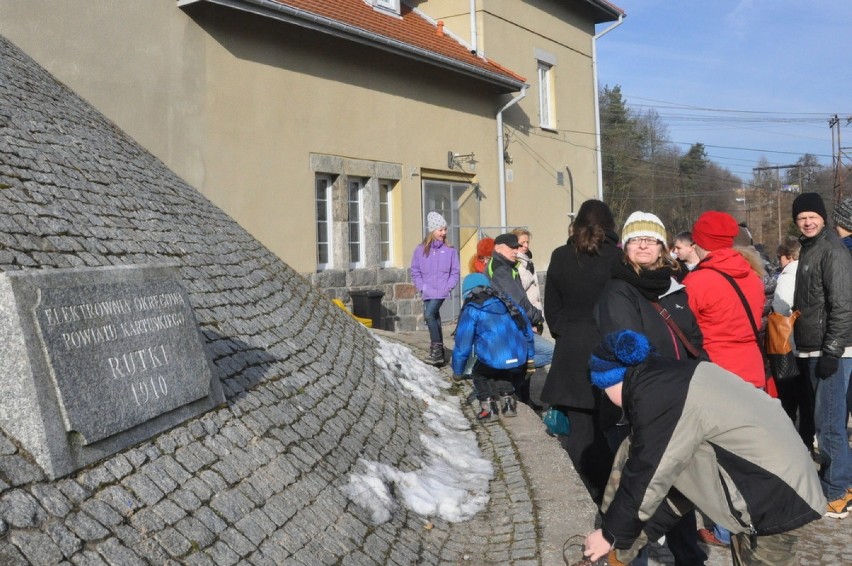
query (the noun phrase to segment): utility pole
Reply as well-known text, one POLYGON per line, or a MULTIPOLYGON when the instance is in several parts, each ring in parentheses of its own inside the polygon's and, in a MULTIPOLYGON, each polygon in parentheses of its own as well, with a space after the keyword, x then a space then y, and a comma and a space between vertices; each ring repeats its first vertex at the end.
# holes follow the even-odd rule
POLYGON ((801 180, 802 176, 801 167, 799 164, 791 164, 793 165, 774 166, 754 167, 752 171, 756 173, 760 171, 772 170, 776 171, 776 175, 775 180, 778 181, 776 189, 777 213, 777 221, 778 241, 780 244, 782 237, 781 212, 781 192, 782 185, 778 176, 778 171, 789 169, 798 169, 799 177, 800 181, 799 190, 802 191, 801 180))
MULTIPOLYGON (((852 169, 852 156, 849 152, 852 148, 843 146, 841 142, 841 120, 836 114, 829 119, 829 125, 832 131, 832 150, 834 170, 834 204, 837 205, 842 201, 844 196, 846 179, 852 169)), ((852 124, 852 116, 845 117, 845 126, 852 124)))

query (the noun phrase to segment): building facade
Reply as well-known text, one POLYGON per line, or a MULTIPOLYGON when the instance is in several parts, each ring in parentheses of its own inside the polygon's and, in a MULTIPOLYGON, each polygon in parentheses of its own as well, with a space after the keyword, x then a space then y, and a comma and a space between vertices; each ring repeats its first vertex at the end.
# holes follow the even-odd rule
POLYGON ((420 309, 407 270, 414 247, 423 237, 425 215, 436 209, 450 221, 450 238, 465 266, 481 234, 496 235, 505 227, 526 226, 533 232, 537 264, 543 272, 551 249, 565 242, 569 214, 597 193, 593 64, 595 24, 618 19, 622 11, 603 0, 553 0, 202 0, 113 2, 109 0, 70 0, 58 4, 0 0, 0 32, 159 158, 329 296, 349 301, 350 290, 382 290, 382 327, 413 330, 420 322, 420 309))

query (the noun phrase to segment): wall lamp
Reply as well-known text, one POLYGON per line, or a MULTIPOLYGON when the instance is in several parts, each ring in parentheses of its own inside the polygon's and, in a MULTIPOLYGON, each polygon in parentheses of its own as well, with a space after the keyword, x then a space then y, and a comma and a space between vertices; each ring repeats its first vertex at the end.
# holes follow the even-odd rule
POLYGON ((464 164, 467 163, 470 171, 475 172, 477 161, 473 152, 466 154, 453 153, 453 151, 449 151, 447 155, 447 164, 449 169, 457 168, 462 169, 464 164))

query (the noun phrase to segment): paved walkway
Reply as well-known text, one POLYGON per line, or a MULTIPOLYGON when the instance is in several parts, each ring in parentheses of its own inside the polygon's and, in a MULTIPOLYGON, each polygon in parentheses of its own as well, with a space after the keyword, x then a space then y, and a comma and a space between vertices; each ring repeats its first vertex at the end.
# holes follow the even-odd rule
MULTIPOLYGON (((514 560, 510 548, 506 562, 494 559, 492 563, 530 564, 535 563, 545 566, 565 566, 579 559, 580 536, 594 528, 596 510, 565 452, 556 439, 548 436, 538 415, 525 405, 519 405, 518 417, 484 425, 475 425, 485 455, 497 456, 508 448, 519 464, 515 469, 502 468, 502 473, 512 476, 495 483, 501 486, 514 486, 516 492, 512 497, 517 499, 526 496, 531 504, 530 513, 537 539, 535 560, 530 560, 528 553, 519 554, 514 560), (563 546, 568 543, 567 563, 563 556, 563 546)), ((800 565, 852 565, 852 516, 844 520, 821 519, 804 528, 799 550, 800 565)), ((429 341, 427 332, 404 332, 394 333, 374 331, 385 338, 406 344, 424 358, 429 341)), ((732 562, 727 549, 709 546, 707 566, 731 566, 732 562)), ((674 565, 673 559, 665 547, 652 547, 650 565, 674 565)), ((491 514, 505 501, 503 493, 492 494, 491 514)), ((466 397, 470 392, 469 381, 458 388, 458 394, 466 397)), ((469 404, 463 404, 469 419, 474 420, 474 410, 469 404)), ((446 365, 442 370, 449 378, 452 372, 446 365)))

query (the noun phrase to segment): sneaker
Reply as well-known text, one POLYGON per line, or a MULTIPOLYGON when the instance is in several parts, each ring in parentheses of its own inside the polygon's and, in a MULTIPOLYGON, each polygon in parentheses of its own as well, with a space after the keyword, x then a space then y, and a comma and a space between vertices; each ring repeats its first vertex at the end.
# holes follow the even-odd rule
POLYGON ((512 395, 505 395, 501 397, 502 413, 504 417, 515 417, 517 413, 516 410, 516 401, 512 395))
POLYGON ((837 519, 843 519, 847 517, 849 513, 848 508, 849 505, 852 500, 852 493, 848 489, 844 496, 834 501, 829 502, 827 506, 827 511, 824 516, 837 519))
POLYGON ((718 538, 716 536, 713 532, 708 529, 704 528, 697 529, 697 534, 699 541, 709 545, 723 547, 727 545, 718 538))
POLYGON ((499 418, 497 414, 493 409, 493 402, 489 400, 485 400, 480 402, 480 411, 477 415, 477 420, 480 422, 488 422, 495 421, 499 418))

